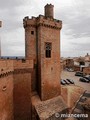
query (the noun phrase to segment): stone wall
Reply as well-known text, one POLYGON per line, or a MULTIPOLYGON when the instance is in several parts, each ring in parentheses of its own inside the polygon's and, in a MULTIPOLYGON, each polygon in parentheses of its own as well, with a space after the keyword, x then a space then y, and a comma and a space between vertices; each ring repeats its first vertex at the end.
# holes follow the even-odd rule
POLYGON ((30 118, 31 116, 31 75, 33 71, 32 68, 33 70, 33 61, 29 60, 24 61, 20 60, 16 60, 18 61, 14 61, 14 97, 13 95, 14 99, 14 119, 17 120, 28 120, 32 118, 30 118))
POLYGON ((68 91, 67 87, 61 87, 61 95, 63 98, 66 104, 68 105, 68 91))
POLYGON ((8 72, 3 73, 5 72, 1 73, 0 74, 0 120, 13 120, 13 72, 8 70, 8 72))
POLYGON ((66 86, 62 87, 62 89, 61 94, 66 103, 71 110, 75 105, 80 96, 84 91, 84 89, 80 87, 76 86, 66 86))
POLYGON ((13 71, 13 60, 0 59, 0 72, 2 72, 5 71, 3 72, 10 70, 8 71, 13 71))

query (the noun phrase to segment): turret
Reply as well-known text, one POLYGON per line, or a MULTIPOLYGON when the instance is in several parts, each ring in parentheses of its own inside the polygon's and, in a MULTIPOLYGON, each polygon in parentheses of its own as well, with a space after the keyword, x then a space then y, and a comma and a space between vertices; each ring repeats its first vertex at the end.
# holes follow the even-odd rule
POLYGON ((45 8, 45 17, 54 18, 54 14, 53 10, 54 6, 51 4, 47 4, 44 8, 45 8))

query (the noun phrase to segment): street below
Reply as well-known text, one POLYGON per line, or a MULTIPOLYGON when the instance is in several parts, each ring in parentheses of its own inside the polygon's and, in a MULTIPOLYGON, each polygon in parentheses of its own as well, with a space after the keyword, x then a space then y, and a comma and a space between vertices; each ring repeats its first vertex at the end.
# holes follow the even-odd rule
MULTIPOLYGON (((62 71, 61 75, 61 79, 72 79, 74 81, 75 85, 79 86, 83 88, 85 89, 83 90, 87 90, 90 91, 90 82, 88 83, 79 81, 80 77, 76 76, 75 77, 75 72, 69 72, 65 70, 66 71, 62 71)), ((71 85, 73 84, 68 84, 71 85)))

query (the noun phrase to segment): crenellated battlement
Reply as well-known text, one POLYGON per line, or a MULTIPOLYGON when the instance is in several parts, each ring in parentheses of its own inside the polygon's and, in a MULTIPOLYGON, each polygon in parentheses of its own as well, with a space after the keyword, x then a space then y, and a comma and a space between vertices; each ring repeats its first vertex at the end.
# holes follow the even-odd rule
POLYGON ((13 63, 14 67, 14 69, 26 69, 30 68, 33 69, 34 65, 34 61, 33 60, 25 59, 17 60, 19 59, 13 61, 14 65, 13 63))
POLYGON ((0 62, 0 78, 3 77, 5 77, 14 73, 18 73, 23 72, 21 73, 27 72, 31 72, 34 66, 34 64, 33 60, 17 59, 12 60, 8 59, 10 60, 5 59, 1 59, 0 62))
POLYGON ((41 15, 37 16, 39 17, 32 17, 31 20, 28 16, 23 19, 23 24, 24 28, 29 27, 34 27, 43 26, 57 29, 61 29, 62 27, 62 21, 56 19, 52 19, 52 18, 41 15))
POLYGON ((33 26, 31 27, 36 27, 36 19, 37 18, 33 17, 30 19, 28 16, 23 19, 23 24, 24 28, 26 27, 33 26))
POLYGON ((7 59, 0 59, 0 73, 2 73, 6 71, 13 71, 13 60, 7 59))
POLYGON ((33 66, 34 62, 33 60, 26 59, 28 60, 24 59, 13 59, 15 60, 9 59, 0 59, 0 73, 4 72, 5 71, 9 71, 7 70, 12 71, 16 68, 33 68, 34 64, 33 66))

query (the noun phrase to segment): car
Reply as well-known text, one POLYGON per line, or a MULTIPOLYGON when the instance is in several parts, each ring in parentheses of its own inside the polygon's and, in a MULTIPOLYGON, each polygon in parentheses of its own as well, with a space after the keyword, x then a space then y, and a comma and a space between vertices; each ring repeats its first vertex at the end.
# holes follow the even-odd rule
POLYGON ((75 76, 78 76, 83 77, 84 76, 83 72, 77 72, 76 71, 75 76))
POLYGON ((88 75, 87 75, 82 78, 87 78, 85 79, 89 80, 90 83, 90 76, 88 75))
POLYGON ((61 83, 62 85, 66 85, 66 82, 62 79, 61 78, 61 83))
POLYGON ((66 80, 65 80, 64 80, 66 84, 68 84, 69 86, 70 82, 66 80))
POLYGON ((85 78, 81 77, 79 80, 79 81, 84 82, 90 83, 88 82, 90 81, 85 78))
POLYGON ((65 79, 68 81, 72 84, 74 84, 74 81, 70 79, 65 79))

